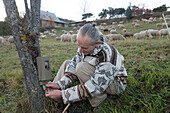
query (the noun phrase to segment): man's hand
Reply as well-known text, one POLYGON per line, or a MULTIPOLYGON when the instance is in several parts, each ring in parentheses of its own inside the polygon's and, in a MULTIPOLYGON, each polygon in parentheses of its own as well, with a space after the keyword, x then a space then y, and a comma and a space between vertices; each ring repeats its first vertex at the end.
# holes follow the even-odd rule
POLYGON ((52 82, 48 82, 45 86, 48 88, 59 89, 60 89, 60 86, 56 83, 52 82))
POLYGON ((58 99, 62 97, 62 91, 61 90, 53 89, 48 88, 46 91, 45 96, 48 97, 49 97, 53 99, 58 99))

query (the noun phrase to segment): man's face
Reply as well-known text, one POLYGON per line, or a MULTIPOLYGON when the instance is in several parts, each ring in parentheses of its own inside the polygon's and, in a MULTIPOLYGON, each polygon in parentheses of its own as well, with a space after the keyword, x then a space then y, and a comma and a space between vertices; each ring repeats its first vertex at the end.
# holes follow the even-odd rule
POLYGON ((86 34, 83 38, 81 34, 82 33, 78 33, 77 38, 78 48, 79 46, 79 52, 85 54, 83 55, 87 55, 93 52, 94 50, 98 45, 98 44, 91 45, 91 38, 87 35, 86 34))

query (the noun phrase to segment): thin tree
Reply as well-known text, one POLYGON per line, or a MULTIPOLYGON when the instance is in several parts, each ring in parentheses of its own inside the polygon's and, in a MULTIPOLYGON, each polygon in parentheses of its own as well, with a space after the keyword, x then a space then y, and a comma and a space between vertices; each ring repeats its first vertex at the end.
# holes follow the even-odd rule
POLYGON ((20 18, 16 4, 15 0, 3 0, 6 11, 8 22, 10 25, 12 32, 13 37, 14 35, 14 42, 16 46, 21 64, 22 69, 25 80, 26 87, 28 94, 30 102, 31 110, 30 112, 34 113, 38 113, 42 111, 44 107, 43 100, 43 93, 38 81, 38 73, 37 68, 36 57, 41 56, 38 38, 37 34, 38 34, 40 26, 40 8, 41 0, 30 0, 30 4, 31 8, 28 8, 27 0, 24 0, 25 4, 26 13, 24 18, 20 18))
POLYGON ((104 19, 107 17, 108 11, 107 9, 102 9, 102 13, 101 11, 98 15, 101 19, 105 18, 104 19))

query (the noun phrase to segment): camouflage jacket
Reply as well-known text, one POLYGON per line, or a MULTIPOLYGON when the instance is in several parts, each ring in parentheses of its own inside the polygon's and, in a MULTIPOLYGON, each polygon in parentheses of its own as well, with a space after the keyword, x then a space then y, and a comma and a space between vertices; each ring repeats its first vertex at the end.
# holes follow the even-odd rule
MULTIPOLYGON (((60 81, 57 82, 62 90, 62 95, 63 101, 65 104, 69 103, 96 96, 103 93, 113 81, 113 80, 117 79, 122 85, 122 86, 126 85, 127 74, 126 70, 124 66, 124 58, 117 50, 117 49, 110 45, 108 45, 105 41, 104 43, 99 45, 90 55, 86 56, 79 52, 79 48, 77 54, 77 55, 73 57, 73 58, 66 68, 65 72, 65 76, 62 77, 60 81), (95 71, 93 75, 91 77, 86 83, 74 86, 70 88, 68 88, 74 81, 78 80, 76 76, 76 66, 79 62, 83 61, 81 60, 86 61, 90 64, 95 66, 95 71), (120 78, 122 77, 123 79, 120 78)), ((123 86, 121 90, 123 91, 126 89, 123 86)))

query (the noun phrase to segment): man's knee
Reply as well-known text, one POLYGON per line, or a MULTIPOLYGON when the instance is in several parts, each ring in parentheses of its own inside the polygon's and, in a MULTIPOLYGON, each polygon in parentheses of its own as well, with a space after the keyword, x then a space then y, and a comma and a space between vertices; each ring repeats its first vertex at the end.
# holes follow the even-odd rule
POLYGON ((94 72, 95 71, 95 67, 91 65, 86 62, 81 62, 77 64, 76 69, 77 76, 79 79, 80 80, 84 82, 85 82, 90 79, 90 78, 94 72))

